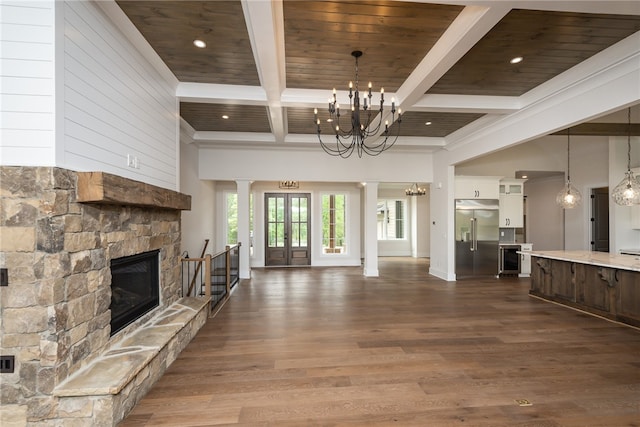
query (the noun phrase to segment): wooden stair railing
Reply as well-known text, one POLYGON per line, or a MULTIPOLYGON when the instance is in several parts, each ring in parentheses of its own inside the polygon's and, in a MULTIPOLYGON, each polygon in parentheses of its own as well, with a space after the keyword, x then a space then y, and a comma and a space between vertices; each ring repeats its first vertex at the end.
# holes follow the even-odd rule
MULTIPOLYGON (((201 296, 212 302, 211 311, 222 302, 226 301, 229 297, 232 286, 238 279, 238 272, 232 275, 232 264, 233 266, 232 252, 236 258, 241 244, 239 243, 233 246, 226 246, 224 250, 214 255, 204 254, 208 243, 207 238, 202 256, 199 258, 179 257, 179 261, 184 273, 185 265, 192 263, 196 263, 194 273, 187 287, 187 291, 186 296, 201 296), (215 296, 212 291, 213 285, 217 287, 215 296), (200 292, 193 291, 200 286, 200 292), (201 271, 203 262, 205 271, 201 271), (224 288, 219 288, 218 285, 224 285, 224 288), (225 265, 216 264, 223 262, 225 265), (218 279, 224 279, 223 283, 218 279)), ((192 275, 187 271, 187 276, 192 275)), ((186 286, 186 282, 183 282, 183 286, 186 286)), ((190 280, 188 276, 186 280, 190 280)))

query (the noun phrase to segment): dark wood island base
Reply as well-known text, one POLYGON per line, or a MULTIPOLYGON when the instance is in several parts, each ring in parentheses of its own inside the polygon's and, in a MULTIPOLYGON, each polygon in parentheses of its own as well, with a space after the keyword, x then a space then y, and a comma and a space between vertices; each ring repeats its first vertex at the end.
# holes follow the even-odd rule
POLYGON ((530 295, 571 307, 618 322, 640 328, 640 258, 628 255, 613 255, 601 253, 581 251, 546 251, 531 253, 531 284, 530 295))

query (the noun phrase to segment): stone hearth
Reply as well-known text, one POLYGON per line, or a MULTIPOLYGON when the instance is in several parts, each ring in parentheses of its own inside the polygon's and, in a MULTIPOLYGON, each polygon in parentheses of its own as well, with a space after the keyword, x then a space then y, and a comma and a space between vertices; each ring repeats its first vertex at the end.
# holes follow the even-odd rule
MULTIPOLYGON (((15 356, 15 372, 0 374, 0 424, 41 426, 68 425, 84 425, 101 408, 63 397, 79 371, 88 372, 110 352, 133 338, 141 327, 158 326, 159 319, 173 318, 168 342, 177 337, 180 344, 170 344, 172 354, 191 339, 204 320, 181 326, 181 316, 171 316, 177 312, 190 313, 199 303, 181 299, 180 269, 177 261, 180 251, 180 211, 190 207, 189 196, 108 174, 85 174, 58 168, 40 167, 2 167, 0 172, 0 267, 8 271, 8 287, 0 287, 0 306, 2 313, 0 328, 0 353, 15 356), (160 306, 110 338, 110 260, 156 249, 160 250, 160 306), (87 188, 78 188, 98 177, 100 184, 98 197, 93 193, 87 198, 87 188), (123 193, 132 199, 117 198, 123 193), (147 196, 130 197, 138 192, 147 196), (112 193, 111 183, 118 188, 112 193)), ((167 349, 157 348, 151 351, 165 360, 150 360, 138 369, 153 370, 146 377, 157 379, 175 356, 167 357, 167 349)), ((131 408, 150 386, 138 387, 135 382, 130 385, 122 383, 122 389, 131 394, 126 406, 131 408)), ((100 425, 116 424, 117 420, 100 419, 100 425)), ((196 315, 185 315, 192 320, 196 315)))

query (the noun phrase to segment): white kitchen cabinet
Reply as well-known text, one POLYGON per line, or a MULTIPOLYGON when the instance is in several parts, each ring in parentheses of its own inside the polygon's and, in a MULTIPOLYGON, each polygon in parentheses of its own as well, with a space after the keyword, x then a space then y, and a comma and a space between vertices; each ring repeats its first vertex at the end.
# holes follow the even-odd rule
POLYGON ((490 176, 456 176, 455 183, 455 199, 499 199, 499 181, 500 177, 490 176))
MULTIPOLYGON (((530 277, 531 273, 531 255, 529 254, 521 253, 520 270, 519 277, 530 277)), ((520 250, 522 252, 532 252, 532 243, 522 243, 520 250)))
POLYGON ((513 179, 503 180, 500 181, 499 188, 499 221, 500 227, 507 228, 520 228, 524 227, 524 211, 523 186, 524 180, 513 179))

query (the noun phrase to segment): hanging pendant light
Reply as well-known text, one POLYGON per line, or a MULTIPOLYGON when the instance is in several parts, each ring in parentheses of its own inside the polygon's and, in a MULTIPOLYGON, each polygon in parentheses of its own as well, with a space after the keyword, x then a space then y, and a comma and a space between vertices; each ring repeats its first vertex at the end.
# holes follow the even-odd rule
POLYGON ((631 158, 630 152, 631 150, 631 107, 628 110, 628 130, 627 153, 627 171, 623 180, 612 190, 612 197, 617 205, 630 206, 636 204, 640 204, 640 185, 630 168, 631 158))
POLYGON ((582 196, 580 192, 571 184, 570 175, 570 129, 567 129, 567 180, 565 185, 561 191, 558 194, 556 198, 556 203, 564 209, 571 209, 576 207, 580 205, 582 201, 582 196))

